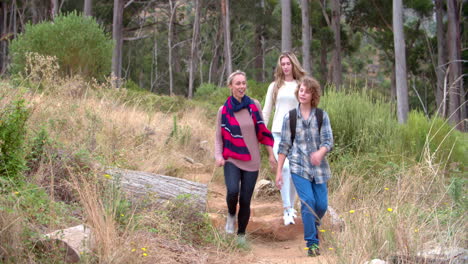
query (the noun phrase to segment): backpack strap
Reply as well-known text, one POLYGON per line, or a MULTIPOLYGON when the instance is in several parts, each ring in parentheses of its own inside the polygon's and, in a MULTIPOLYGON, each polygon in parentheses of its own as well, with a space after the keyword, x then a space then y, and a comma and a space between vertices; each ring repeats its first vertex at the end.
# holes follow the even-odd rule
POLYGON ((319 134, 321 133, 321 129, 323 121, 323 110, 319 108, 316 108, 315 114, 317 122, 319 133, 319 134))
POLYGON ((289 111, 290 132, 291 130, 291 144, 292 146, 295 138, 296 130, 297 112, 296 108, 295 108, 289 111))

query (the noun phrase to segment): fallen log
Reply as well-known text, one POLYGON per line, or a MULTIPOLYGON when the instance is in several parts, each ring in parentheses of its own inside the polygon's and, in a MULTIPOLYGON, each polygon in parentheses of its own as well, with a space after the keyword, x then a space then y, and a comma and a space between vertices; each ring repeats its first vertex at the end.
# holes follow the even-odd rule
POLYGON ((137 202, 144 200, 147 202, 149 201, 159 204, 163 204, 178 198, 184 197, 185 200, 188 196, 193 205, 192 206, 202 212, 206 211, 206 202, 208 190, 206 184, 191 181, 184 179, 168 176, 139 171, 126 170, 116 168, 106 169, 105 173, 111 175, 112 180, 118 181, 123 191, 127 193, 128 198, 132 201, 137 202), (154 197, 156 199, 150 199, 154 197))

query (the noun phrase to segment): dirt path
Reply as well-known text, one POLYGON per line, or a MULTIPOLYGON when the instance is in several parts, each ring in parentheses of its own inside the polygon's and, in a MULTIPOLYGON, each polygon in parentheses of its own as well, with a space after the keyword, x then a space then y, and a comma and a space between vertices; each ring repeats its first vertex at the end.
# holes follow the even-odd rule
MULTIPOLYGON (((336 263, 336 259, 328 249, 323 248, 321 256, 312 258, 306 255, 305 244, 303 237, 303 229, 301 220, 298 218, 295 225, 291 225, 286 228, 282 223, 282 207, 280 198, 276 199, 274 197, 269 199, 253 197, 251 209, 251 217, 247 231, 248 239, 251 246, 251 251, 240 251, 232 263, 256 263, 260 264, 273 263, 286 263, 290 264, 299 263, 336 263)), ((224 184, 211 181, 211 174, 194 174, 190 176, 191 180, 205 183, 209 185, 208 204, 208 210, 215 226, 223 233, 227 209, 225 198, 226 190, 224 184)))

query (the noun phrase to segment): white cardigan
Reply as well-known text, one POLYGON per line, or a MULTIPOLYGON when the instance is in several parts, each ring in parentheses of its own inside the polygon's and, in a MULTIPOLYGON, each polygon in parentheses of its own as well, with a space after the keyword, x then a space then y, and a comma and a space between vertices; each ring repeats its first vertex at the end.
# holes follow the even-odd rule
MULTIPOLYGON (((294 94, 298 84, 296 80, 289 82, 285 80, 283 86, 280 87, 278 92, 277 97, 275 104, 275 112, 271 129, 271 133, 281 133, 282 125, 284 116, 292 109, 298 106, 298 101, 294 94)), ((269 120, 271 113, 273 105, 273 99, 274 81, 269 85, 267 93, 265 104, 263 110, 263 115, 265 123, 268 127, 269 120)))

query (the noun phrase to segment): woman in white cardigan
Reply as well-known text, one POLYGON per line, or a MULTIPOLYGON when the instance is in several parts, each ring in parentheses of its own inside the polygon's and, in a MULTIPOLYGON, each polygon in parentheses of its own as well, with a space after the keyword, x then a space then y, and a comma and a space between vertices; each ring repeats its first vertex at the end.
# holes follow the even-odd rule
MULTIPOLYGON (((297 106, 298 102, 295 95, 295 91, 301 79, 307 74, 300 64, 296 56, 291 52, 284 52, 279 56, 277 66, 275 72, 275 81, 270 84, 267 92, 265 104, 263 110, 263 116, 267 126, 274 105, 275 111, 271 131, 274 138, 274 143, 273 150, 277 160, 278 145, 280 141, 283 118, 289 111, 297 106)), ((281 190, 281 194, 284 210, 283 215, 284 225, 295 224, 294 218, 296 217, 296 213, 294 206, 296 191, 291 180, 289 162, 286 158, 283 168, 283 184, 281 190)))

